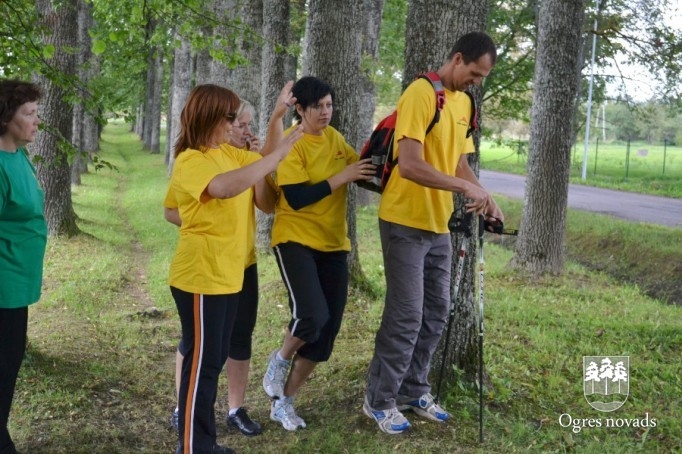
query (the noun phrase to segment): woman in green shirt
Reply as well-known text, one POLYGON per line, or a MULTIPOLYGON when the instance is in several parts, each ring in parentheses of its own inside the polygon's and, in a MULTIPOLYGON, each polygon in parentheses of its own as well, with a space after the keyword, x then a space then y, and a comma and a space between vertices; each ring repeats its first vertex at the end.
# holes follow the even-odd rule
POLYGON ((38 183, 35 171, 27 156, 25 146, 34 140, 41 121, 38 116, 38 101, 42 94, 37 86, 27 82, 12 80, 0 80, 0 453, 14 454, 16 450, 8 431, 7 424, 17 378, 26 347, 28 306, 38 301, 41 291, 43 260, 46 244, 47 228, 43 213, 44 194, 38 183))

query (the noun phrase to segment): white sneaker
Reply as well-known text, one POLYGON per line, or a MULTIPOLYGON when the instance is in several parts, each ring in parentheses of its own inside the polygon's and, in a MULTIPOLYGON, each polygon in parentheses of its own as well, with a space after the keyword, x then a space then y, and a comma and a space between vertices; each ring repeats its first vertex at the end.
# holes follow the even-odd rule
POLYGON ((398 396, 397 403, 398 403, 397 408, 402 411, 411 410, 421 416, 434 421, 441 422, 446 421, 450 416, 446 410, 436 403, 433 397, 430 393, 427 393, 418 398, 412 398, 405 396, 398 396))
POLYGON ((399 434, 404 432, 411 426, 409 422, 396 407, 384 410, 378 410, 371 408, 366 397, 363 406, 363 412, 369 417, 376 421, 380 429, 384 432, 390 434, 399 434))
POLYGON ((304 420, 296 415, 293 405, 293 397, 283 397, 273 401, 271 405, 270 419, 277 422, 280 422, 284 428, 289 431, 295 431, 300 428, 305 428, 306 424, 304 420))
POLYGON ((279 350, 275 350, 270 354, 267 369, 263 379, 263 387, 266 393, 270 398, 277 399, 284 396, 283 392, 291 361, 283 360, 278 360, 276 356, 279 350))

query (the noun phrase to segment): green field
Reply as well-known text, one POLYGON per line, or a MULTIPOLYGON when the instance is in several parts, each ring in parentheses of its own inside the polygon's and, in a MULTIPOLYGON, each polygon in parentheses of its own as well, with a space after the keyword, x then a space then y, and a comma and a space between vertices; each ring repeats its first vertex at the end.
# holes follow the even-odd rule
MULTIPOLYGON (((591 143, 588 153, 588 162, 586 179, 582 181, 582 168, 584 144, 579 142, 572 150, 570 182, 575 183, 673 197, 682 197, 682 147, 677 147, 631 142, 629 157, 627 151, 627 143, 613 142, 600 144, 591 143), (665 170, 663 166, 665 156, 665 170)), ((513 141, 501 143, 486 139, 481 146, 481 168, 525 175, 528 153, 528 141, 513 141)))

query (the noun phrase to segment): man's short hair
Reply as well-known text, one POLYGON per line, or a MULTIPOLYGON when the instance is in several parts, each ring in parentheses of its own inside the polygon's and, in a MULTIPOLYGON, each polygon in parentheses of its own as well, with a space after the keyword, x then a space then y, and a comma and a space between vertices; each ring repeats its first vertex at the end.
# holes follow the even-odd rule
POLYGON ((490 36, 483 32, 470 32, 460 37, 453 47, 447 59, 452 59, 457 53, 461 54, 465 65, 477 60, 482 56, 487 54, 490 55, 491 61, 494 66, 497 54, 495 44, 490 36))

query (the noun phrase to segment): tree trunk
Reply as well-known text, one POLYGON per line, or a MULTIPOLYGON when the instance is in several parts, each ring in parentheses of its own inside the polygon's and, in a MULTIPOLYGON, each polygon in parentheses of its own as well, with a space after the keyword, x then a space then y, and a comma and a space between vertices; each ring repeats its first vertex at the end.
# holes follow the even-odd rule
MULTIPOLYGON (((362 66, 359 79, 362 101, 360 105, 359 120, 361 141, 356 150, 360 150, 371 133, 373 128, 373 119, 376 102, 376 90, 373 79, 378 62, 378 47, 384 0, 364 0, 363 6, 365 10, 363 14, 365 30, 362 39, 362 66)), ((356 190, 356 204, 360 206, 367 206, 372 199, 370 191, 356 190)))
MULTIPOLYGON (((487 2, 480 0, 467 0, 456 2, 445 0, 432 1, 424 0, 410 0, 406 29, 405 66, 403 81, 404 88, 422 72, 438 69, 443 64, 456 41, 460 36, 471 31, 485 30, 487 14, 487 2)), ((445 384, 452 381, 454 377, 453 366, 462 369, 469 378, 473 378, 477 373, 476 360, 478 356, 475 296, 474 293, 477 244, 475 236, 467 239, 459 234, 452 236, 453 251, 451 299, 454 303, 454 316, 450 318, 450 334, 448 338, 446 329, 432 360, 432 383, 437 384, 438 374, 443 366, 445 384), (463 241, 467 241, 467 247, 462 278, 458 294, 454 294, 455 271, 458 257, 457 253, 463 241)), ((477 172, 479 159, 478 141, 476 141, 476 153, 468 157, 473 169, 477 172)), ((453 194, 456 210, 463 215, 463 198, 453 194)))
POLYGON ((171 100, 172 110, 167 126, 171 131, 169 136, 170 140, 170 144, 168 160, 168 170, 170 176, 174 162, 174 145, 180 131, 180 115, 188 95, 191 90, 192 76, 192 61, 191 48, 188 41, 176 35, 176 39, 180 39, 180 46, 175 47, 174 54, 173 77, 173 89, 171 90, 172 102, 171 100))
POLYGON ((557 274, 563 272, 566 213, 571 152, 573 110, 579 87, 576 71, 579 67, 581 36, 584 17, 584 6, 582 1, 548 0, 541 3, 540 10, 530 135, 525 200, 513 265, 534 274, 549 273, 557 274))
MULTIPOLYGON (((31 147, 38 160, 36 167, 38 179, 45 193, 45 215, 49 235, 60 235, 73 236, 79 232, 71 198, 70 168, 67 157, 67 149, 60 149, 60 141, 69 143, 72 137, 72 107, 66 100, 69 94, 65 88, 42 74, 35 77, 35 81, 44 90, 44 96, 40 104, 40 116, 44 119, 45 128, 37 133, 35 145, 31 147)), ((64 75, 73 77, 75 73, 75 56, 69 50, 77 47, 77 28, 73 26, 77 20, 77 0, 62 1, 38 0, 35 5, 39 16, 39 27, 43 27, 46 32, 42 37, 43 45, 54 47, 54 54, 46 61, 52 68, 64 75)))
POLYGON ((212 83, 211 75, 212 59, 207 49, 201 49, 197 51, 194 64, 195 70, 194 77, 195 75, 195 85, 200 85, 210 83, 212 83))
POLYGON ((86 100, 89 98, 88 85, 90 77, 89 64, 92 57, 91 46, 91 39, 88 32, 92 25, 93 21, 91 11, 92 5, 82 0, 78 0, 78 28, 77 32, 78 48, 78 52, 76 56, 76 67, 79 83, 77 90, 79 94, 73 108, 73 118, 72 141, 76 152, 73 157, 71 165, 71 183, 76 186, 81 185, 81 174, 87 172, 87 155, 84 149, 85 136, 84 138, 85 106, 86 100))
MULTIPOLYGON (((227 71, 227 85, 242 98, 248 101, 255 107, 259 107, 261 103, 262 44, 263 16, 263 0, 251 0, 247 2, 240 2, 239 6, 234 9, 235 19, 241 19, 240 29, 241 33, 237 36, 236 49, 246 60, 244 64, 227 71)), ((254 134, 260 136, 259 121, 254 118, 254 134)))
MULTIPOLYGON (((362 146, 363 138, 359 115, 361 98, 360 79, 362 40, 367 28, 366 24, 367 18, 362 9, 345 0, 311 0, 308 5, 308 20, 306 26, 306 52, 303 63, 302 74, 314 75, 328 82, 334 89, 336 95, 334 101, 334 113, 331 124, 345 136, 347 142, 357 150, 362 146)), ((356 211, 356 185, 349 185, 347 203, 347 215, 348 233, 352 247, 349 257, 350 281, 353 286, 366 287, 366 278, 362 271, 357 252, 356 211)))
MULTIPOLYGON (((259 131, 266 131, 270 112, 272 111, 281 87, 289 80, 285 68, 287 55, 279 49, 286 48, 289 42, 290 14, 290 7, 289 2, 277 0, 263 0, 263 11, 267 13, 263 15, 263 36, 265 43, 262 50, 262 70, 259 121, 259 131)), ((273 216, 257 211, 257 234, 256 241, 258 249, 264 251, 270 250, 270 242, 273 216)))
POLYGON ((169 67, 169 89, 168 100, 166 108, 166 128, 165 132, 166 138, 164 150, 164 165, 168 168, 170 161, 170 156, 173 145, 172 142, 172 126, 173 104, 173 92, 175 84, 174 80, 175 62, 174 54, 170 56, 169 67))
POLYGON ((154 60, 154 68, 155 66, 151 104, 151 114, 150 121, 151 125, 150 146, 150 154, 160 154, 160 127, 162 100, 163 70, 164 61, 161 48, 157 46, 157 51, 154 60))
POLYGON ((153 115, 153 103, 154 83, 156 75, 156 46, 152 45, 150 40, 155 28, 155 21, 147 12, 147 22, 145 26, 145 41, 147 49, 146 65, 146 73, 144 99, 144 108, 142 120, 142 135, 143 149, 147 150, 151 150, 151 142, 153 123, 151 120, 153 115))

